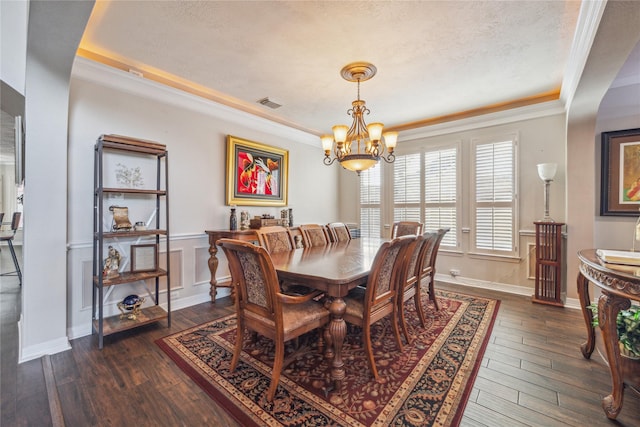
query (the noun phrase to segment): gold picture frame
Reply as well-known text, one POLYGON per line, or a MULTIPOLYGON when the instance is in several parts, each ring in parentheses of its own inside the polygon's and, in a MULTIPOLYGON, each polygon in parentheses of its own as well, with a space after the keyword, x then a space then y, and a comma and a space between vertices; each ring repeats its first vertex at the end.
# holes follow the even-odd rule
POLYGON ((227 140, 227 173, 226 184, 227 188, 226 201, 228 205, 260 206, 286 206, 288 198, 288 150, 278 148, 228 135, 227 140))
POLYGON ((131 273, 152 272, 158 270, 158 244, 140 244, 138 245, 131 245, 131 273))

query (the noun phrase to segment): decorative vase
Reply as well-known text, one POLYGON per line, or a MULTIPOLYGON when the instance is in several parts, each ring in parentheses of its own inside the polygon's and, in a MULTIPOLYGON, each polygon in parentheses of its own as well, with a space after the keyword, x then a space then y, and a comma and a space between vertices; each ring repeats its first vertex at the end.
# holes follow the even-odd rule
POLYGON ((293 219, 293 209, 291 208, 288 209, 289 215, 289 222, 288 226, 291 227, 293 227, 294 224, 293 219))
POLYGON ((237 218, 235 206, 231 208, 230 219, 230 230, 233 231, 237 230, 237 218))

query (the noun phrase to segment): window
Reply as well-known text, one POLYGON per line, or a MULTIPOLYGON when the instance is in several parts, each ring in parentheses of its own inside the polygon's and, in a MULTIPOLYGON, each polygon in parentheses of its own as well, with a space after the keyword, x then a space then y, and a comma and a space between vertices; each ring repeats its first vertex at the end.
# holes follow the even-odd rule
POLYGON ((458 246, 457 235, 457 183, 458 169, 457 164, 458 150, 456 146, 424 152, 397 156, 393 168, 393 221, 416 221, 424 223, 424 230, 434 230, 440 228, 450 228, 450 232, 446 234, 440 246, 454 248, 458 246))
POLYGON ((394 209, 393 215, 394 221, 411 221, 422 222, 420 213, 421 209, 421 168, 420 153, 416 153, 396 157, 393 170, 394 183, 393 187, 394 209))
POLYGON ((370 237, 377 238, 381 237, 381 167, 378 165, 360 173, 360 233, 361 237, 370 237))
POLYGON ((424 169, 425 173, 424 184, 424 230, 431 230, 441 228, 451 228, 443 239, 440 246, 458 247, 457 236, 457 178, 458 174, 457 161, 457 147, 425 152, 424 159, 424 169))
POLYGON ((516 137, 496 141, 485 142, 477 140, 473 141, 474 152, 473 161, 474 173, 473 198, 474 230, 474 251, 481 253, 509 255, 517 255, 516 222, 516 210, 517 206, 515 165, 516 149, 516 137))

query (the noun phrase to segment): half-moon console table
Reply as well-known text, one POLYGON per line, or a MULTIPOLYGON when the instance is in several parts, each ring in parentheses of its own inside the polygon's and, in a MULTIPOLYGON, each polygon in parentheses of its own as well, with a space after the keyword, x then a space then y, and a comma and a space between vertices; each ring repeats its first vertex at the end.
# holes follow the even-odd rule
POLYGON ((602 343, 598 342, 598 347, 605 357, 610 370, 612 382, 612 393, 603 398, 602 403, 606 416, 610 419, 616 419, 622 408, 624 385, 626 384, 637 391, 640 391, 640 361, 621 356, 618 341, 616 321, 619 311, 629 308, 631 300, 640 301, 640 266, 635 275, 632 267, 628 272, 606 267, 600 263, 594 249, 578 251, 578 257, 580 262, 577 286, 582 311, 587 328, 587 341, 581 345, 581 350, 584 357, 588 359, 594 351, 596 344, 595 329, 592 324, 592 311, 587 307, 590 303, 589 288, 590 281, 601 290, 601 295, 598 300, 598 313, 599 327, 601 331, 602 343))

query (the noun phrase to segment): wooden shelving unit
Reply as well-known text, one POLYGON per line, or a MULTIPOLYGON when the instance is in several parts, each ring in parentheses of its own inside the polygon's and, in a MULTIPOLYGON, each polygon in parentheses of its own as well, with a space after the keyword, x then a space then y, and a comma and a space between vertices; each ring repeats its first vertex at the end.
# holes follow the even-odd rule
POLYGON ((168 170, 168 154, 165 146, 154 142, 116 135, 101 135, 95 145, 94 168, 93 274, 92 293, 93 333, 97 334, 99 348, 103 348, 103 337, 108 335, 166 319, 169 327, 171 322, 170 297, 171 292, 170 279, 169 218, 168 170), (166 252, 166 266, 163 270, 158 266, 155 270, 142 272, 120 271, 117 277, 105 277, 103 273, 103 264, 109 242, 117 242, 137 238, 147 238, 154 242, 158 249, 163 242, 166 252), (112 151, 139 156, 153 156, 156 160, 155 188, 151 189, 104 187, 104 154, 112 151), (116 231, 109 230, 110 224, 105 224, 104 199, 107 194, 122 194, 128 196, 150 198, 155 202, 154 210, 155 228, 146 230, 116 231), (150 280, 155 281, 155 291, 150 293, 155 305, 142 307, 135 317, 117 315, 104 317, 105 290, 117 285, 150 280), (160 295, 160 277, 166 277, 166 310, 159 305, 160 295), (161 202, 164 198, 164 219, 161 210, 161 202))

